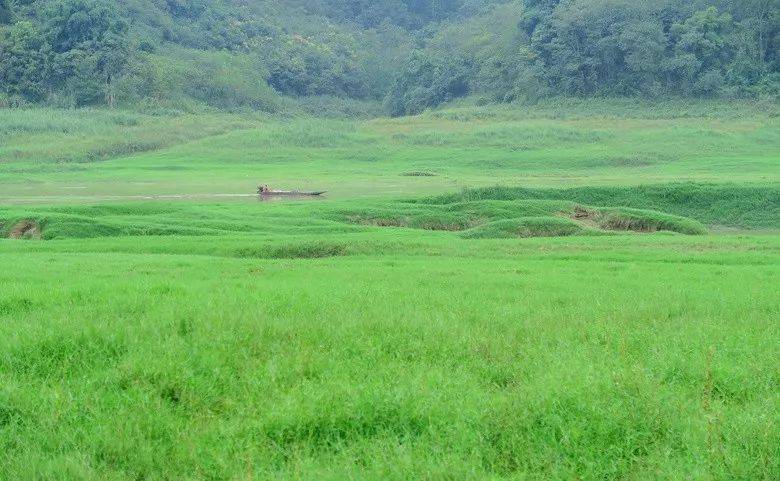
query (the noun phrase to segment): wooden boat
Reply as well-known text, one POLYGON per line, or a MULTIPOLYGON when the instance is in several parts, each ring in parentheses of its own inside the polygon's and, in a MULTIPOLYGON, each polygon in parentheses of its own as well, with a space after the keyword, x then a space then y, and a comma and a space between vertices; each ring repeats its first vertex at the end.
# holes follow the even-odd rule
POLYGON ((258 195, 271 197, 276 196, 304 197, 307 196, 320 196, 326 193, 326 191, 313 191, 283 190, 275 190, 264 188, 260 185, 258 188, 258 195))

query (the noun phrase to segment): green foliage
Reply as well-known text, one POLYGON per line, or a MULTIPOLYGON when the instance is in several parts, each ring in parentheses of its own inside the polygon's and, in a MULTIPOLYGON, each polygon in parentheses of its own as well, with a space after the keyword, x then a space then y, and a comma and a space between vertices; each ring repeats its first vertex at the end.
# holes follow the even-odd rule
POLYGON ((722 88, 725 81, 724 70, 730 59, 732 52, 727 43, 729 31, 733 24, 732 17, 728 14, 720 14, 713 6, 706 10, 694 13, 691 17, 683 21, 672 25, 671 30, 676 51, 674 57, 670 59, 667 69, 672 77, 685 89, 694 93, 713 94, 718 92, 722 88))
MULTIPOLYGON (((525 0, 522 4, 512 3, 483 12, 470 19, 453 21, 442 28, 423 47, 426 56, 433 58, 442 57, 469 66, 466 76, 469 88, 460 91, 480 94, 487 99, 501 101, 514 100, 535 101, 542 97, 554 95, 599 96, 666 96, 777 97, 777 46, 769 38, 780 38, 780 8, 776 0, 763 0, 752 3, 733 2, 660 0, 645 2, 621 0, 525 0), (471 28, 484 22, 481 29, 471 28)), ((408 78, 418 78, 419 85, 429 85, 432 79, 416 72, 413 59, 406 70, 401 70, 391 98, 400 100, 390 104, 389 113, 405 113, 395 105, 419 87, 408 78)), ((448 100, 452 97, 429 96, 427 107, 448 100)))
POLYGON ((357 59, 357 42, 354 36, 344 33, 329 33, 325 39, 292 35, 282 44, 274 42, 261 42, 260 50, 267 53, 266 62, 269 70, 268 83, 281 93, 297 96, 328 95, 343 95, 355 98, 364 98, 370 95, 365 89, 366 85, 365 72, 361 69, 357 59))
POLYGON ((246 54, 231 54, 224 52, 183 50, 169 52, 166 57, 154 54, 148 57, 147 69, 143 81, 148 87, 146 93, 161 102, 178 100, 183 103, 189 98, 220 109, 231 110, 245 108, 271 112, 279 110, 279 99, 265 81, 264 65, 256 57, 246 54))
POLYGON ((428 108, 465 95, 469 92, 467 80, 469 76, 469 65, 462 59, 443 56, 415 55, 398 76, 385 101, 386 108, 389 114, 395 116, 417 114, 428 108))
POLYGON ((324 95, 326 96, 311 96, 298 98, 293 100, 294 107, 313 117, 325 118, 348 119, 367 119, 380 117, 383 113, 382 107, 381 103, 375 100, 366 100, 350 99, 342 97, 332 96, 324 95))
POLYGON ((300 5, 312 11, 325 13, 329 18, 343 21, 347 19, 369 28, 378 26, 384 23, 392 23, 414 30, 422 28, 432 22, 442 21, 459 13, 467 13, 483 6, 501 2, 501 0, 385 0, 381 1, 365 0, 298 0, 290 2, 294 5, 300 5))
POLYGON ((121 3, 104 0, 33 0, 0 4, 0 92, 3 104, 46 103, 59 106, 108 105, 151 103, 189 109, 202 104, 222 109, 276 110, 278 94, 296 97, 328 96, 385 102, 385 111, 395 116, 412 114, 475 93, 485 101, 533 101, 550 96, 641 96, 778 97, 780 9, 776 0, 696 0, 653 0, 645 3, 626 0, 387 0, 379 1, 353 0, 256 0, 252 2, 177 0, 129 0, 121 3), (182 91, 166 93, 159 86, 192 78, 182 91), (236 70, 231 79, 222 70, 236 70))
POLYGON ((128 26, 113 2, 102 0, 59 0, 35 3, 36 22, 26 20, 15 23, 0 37, 0 85, 4 86, 7 94, 34 102, 49 100, 62 105, 79 106, 97 104, 114 104, 116 100, 114 85, 125 73, 131 53, 127 38, 128 26))
POLYGON ((534 62, 544 67, 538 73, 548 84, 565 93, 583 95, 602 94, 644 94, 657 95, 663 92, 675 92, 686 95, 719 95, 731 87, 733 94, 746 94, 771 67, 772 59, 763 52, 764 41, 755 36, 755 24, 767 29, 766 21, 736 21, 732 13, 743 12, 738 2, 725 2, 716 6, 709 2, 690 3, 673 0, 646 2, 629 2, 622 0, 575 0, 561 3, 525 2, 530 6, 525 24, 532 46, 538 57, 534 62))
POLYGON ((11 22, 12 18, 10 10, 6 4, 6 0, 0 0, 0 25, 7 24, 11 22))
POLYGON ((0 30, 0 85, 6 94, 22 101, 40 101, 46 96, 48 77, 50 52, 38 27, 29 21, 19 21, 6 30, 0 30))
POLYGON ((545 80, 565 93, 583 95, 602 93, 623 95, 655 89, 655 72, 667 47, 662 24, 648 21, 654 14, 647 4, 614 0, 579 0, 561 4, 533 33, 531 43, 543 66, 542 75, 545 80))

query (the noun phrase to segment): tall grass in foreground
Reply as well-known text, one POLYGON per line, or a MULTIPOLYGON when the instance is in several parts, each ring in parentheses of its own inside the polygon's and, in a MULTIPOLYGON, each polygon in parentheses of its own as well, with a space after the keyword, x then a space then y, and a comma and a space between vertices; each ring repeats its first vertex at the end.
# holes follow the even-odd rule
POLYGON ((213 256, 222 247, 260 248, 269 239, 125 238, 31 243, 0 241, 0 317, 0 479, 202 479, 475 479, 690 479, 695 480, 774 479, 780 467, 778 338, 778 299, 769 287, 778 276, 777 238, 688 238, 667 236, 460 242, 432 233, 413 236, 384 230, 359 235, 386 248, 313 260, 293 247, 314 240, 308 236, 274 242, 289 246, 284 259, 213 256))

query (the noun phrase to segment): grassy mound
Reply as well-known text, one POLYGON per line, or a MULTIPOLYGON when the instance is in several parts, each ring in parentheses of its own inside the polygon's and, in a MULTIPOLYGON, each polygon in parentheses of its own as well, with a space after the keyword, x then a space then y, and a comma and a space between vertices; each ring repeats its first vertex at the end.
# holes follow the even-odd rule
POLYGON ((591 232, 570 219, 559 217, 526 217, 522 218, 502 220, 488 223, 468 230, 462 233, 461 236, 468 239, 527 237, 561 237, 582 234, 586 234, 591 232))
POLYGON ((644 233, 667 231, 690 235, 701 235, 707 233, 707 229, 700 223, 691 219, 657 212, 620 208, 614 208, 598 210, 576 206, 572 218, 544 216, 540 217, 526 217, 493 221, 462 232, 461 237, 472 239, 486 238, 539 237, 562 237, 576 235, 598 235, 608 231, 626 231, 644 233))
POLYGON ((668 231, 691 235, 702 235, 707 233, 706 227, 699 222, 688 218, 652 211, 623 208, 612 208, 599 211, 597 218, 597 222, 602 229, 611 230, 645 232, 668 231))
MULTIPOLYGON (((573 202, 556 200, 494 200, 488 199, 444 204, 424 204, 404 202, 363 203, 337 204, 284 204, 271 206, 259 204, 228 204, 148 203, 30 208, 18 207, 0 209, 0 237, 21 239, 40 238, 45 240, 97 238, 101 237, 265 235, 269 237, 318 234, 336 235, 366 231, 373 227, 397 227, 432 231, 469 232, 465 237, 522 237, 572 235, 600 230, 607 231, 621 230, 642 232, 671 231, 686 234, 703 234, 707 229, 697 221, 659 212, 622 208, 583 207, 573 202)), ((264 251, 251 256, 272 258, 329 257, 340 254, 341 246, 322 248, 315 247, 311 252, 264 251)))
POLYGON ((122 219, 74 215, 54 212, 39 212, 28 214, 23 218, 7 220, 0 223, 0 237, 13 238, 26 238, 14 235, 14 230, 20 225, 27 222, 36 226, 37 237, 47 240, 75 238, 88 238, 130 236, 191 235, 211 235, 219 233, 217 229, 179 224, 149 218, 141 220, 133 217, 122 219))
POLYGON ((210 204, 206 205, 183 203, 134 203, 85 206, 43 207, 28 208, 22 207, 0 208, 0 238, 8 238, 13 226, 26 219, 39 226, 41 237, 46 240, 133 236, 212 236, 234 234, 314 234, 351 232, 362 229, 356 226, 321 218, 320 210, 314 209, 310 212, 302 212, 295 206, 265 206, 257 204, 210 204))
POLYGON ((752 186, 728 184, 713 184, 681 183, 679 184, 647 185, 632 187, 582 187, 567 189, 536 189, 516 187, 495 187, 465 190, 461 192, 420 200, 426 204, 451 204, 457 202, 469 202, 489 200, 501 200, 508 201, 538 199, 570 201, 590 205, 615 206, 663 212, 693 218, 705 224, 747 228, 780 228, 780 185, 760 185, 752 186))
POLYGON ((552 200, 509 200, 481 199, 439 204, 397 203, 342 212, 343 219, 349 222, 384 227, 403 227, 429 230, 464 231, 464 238, 542 237, 563 236, 594 233, 598 231, 631 231, 645 233, 668 231, 692 235, 706 234, 707 228, 699 222, 688 218, 654 211, 625 208, 585 207, 570 201, 552 200))
POLYGON ((475 220, 463 214, 447 212, 440 208, 425 206, 421 208, 417 207, 410 209, 400 209, 389 206, 384 206, 377 208, 352 209, 334 217, 355 224, 385 227, 398 227, 422 229, 426 230, 459 231, 464 230, 476 224, 475 220))
POLYGON ((515 201, 484 200, 478 201, 457 202, 443 205, 413 204, 400 202, 388 203, 375 206, 357 208, 341 211, 335 218, 354 223, 385 227, 401 227, 431 230, 462 231, 494 221, 526 217, 555 216, 562 212, 566 212, 572 209, 573 203, 569 202, 542 200, 521 200, 515 201))

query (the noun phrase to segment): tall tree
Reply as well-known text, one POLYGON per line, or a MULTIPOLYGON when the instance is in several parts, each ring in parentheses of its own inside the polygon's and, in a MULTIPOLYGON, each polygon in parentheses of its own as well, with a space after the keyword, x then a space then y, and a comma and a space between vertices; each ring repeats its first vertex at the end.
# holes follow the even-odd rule
POLYGON ((6 0, 0 0, 0 25, 10 23, 11 19, 11 14, 10 10, 6 4, 6 0))
POLYGON ((671 34, 674 45, 674 56, 671 60, 673 81, 678 82, 688 93, 713 94, 723 87, 725 76, 725 68, 734 55, 729 36, 733 27, 733 19, 729 13, 720 13, 714 6, 697 12, 690 17, 673 25, 671 29, 671 34))
POLYGON ((34 24, 28 21, 22 21, 14 24, 6 32, 0 31, 0 86, 6 93, 33 102, 44 100, 51 85, 49 83, 50 76, 49 72, 51 53, 43 35, 34 24))
POLYGON ((129 61, 130 51, 127 35, 129 26, 121 17, 114 3, 106 0, 60 0, 50 5, 44 17, 43 29, 53 53, 55 81, 67 86, 77 105, 97 103, 104 99, 107 104, 114 104, 112 84, 125 70, 129 61))

